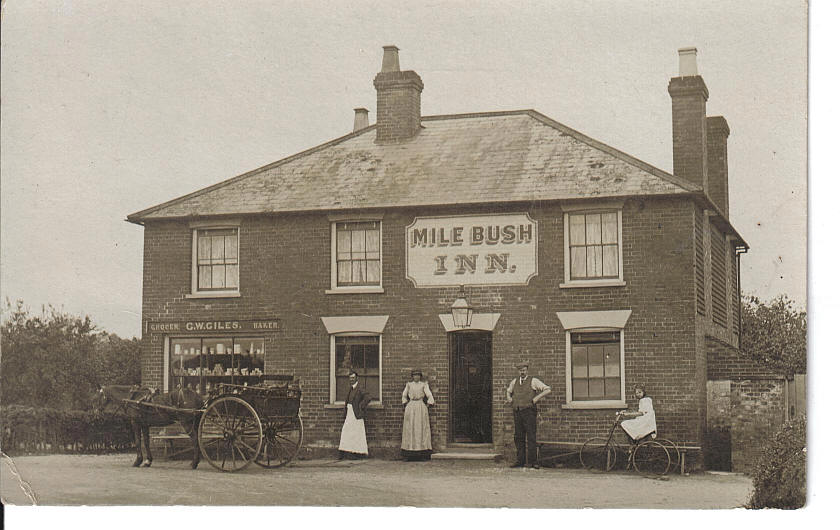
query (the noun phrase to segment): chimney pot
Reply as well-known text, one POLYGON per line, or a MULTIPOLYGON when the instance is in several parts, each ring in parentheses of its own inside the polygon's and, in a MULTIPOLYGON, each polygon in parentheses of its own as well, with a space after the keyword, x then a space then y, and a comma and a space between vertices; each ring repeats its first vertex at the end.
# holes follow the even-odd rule
POLYGON ((698 75, 697 63, 696 59, 697 55, 697 51, 696 47, 687 47, 678 49, 679 59, 679 77, 696 76, 698 75))
POLYGON ((364 108, 355 108, 354 110, 355 114, 353 132, 355 132, 365 128, 369 126, 368 109, 364 108))
POLYGON ((392 45, 383 46, 384 53, 383 56, 381 72, 400 72, 399 57, 399 47, 392 45))

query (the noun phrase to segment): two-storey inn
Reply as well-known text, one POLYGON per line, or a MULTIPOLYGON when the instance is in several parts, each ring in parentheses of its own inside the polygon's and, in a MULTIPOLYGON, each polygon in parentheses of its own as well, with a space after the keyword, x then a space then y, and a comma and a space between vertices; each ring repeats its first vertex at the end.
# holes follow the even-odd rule
POLYGON ((357 108, 354 132, 261 168, 128 216, 129 221, 144 226, 143 319, 143 383, 165 389, 187 384, 201 389, 220 381, 258 382, 264 374, 293 374, 301 381, 304 447, 311 451, 337 448, 350 369, 375 398, 366 424, 373 454, 394 455, 400 443, 403 410, 399 397, 413 367, 426 373, 437 402, 430 412, 435 451, 467 443, 499 454, 512 452, 512 422, 504 391, 519 360, 530 360, 530 370, 554 390, 540 405, 539 438, 573 443, 606 432, 617 410, 636 407, 631 386, 643 382, 654 401, 661 435, 702 446, 706 412, 707 355, 714 349, 739 347, 739 254, 748 247, 729 222, 726 119, 706 116, 707 88, 696 70, 695 49, 680 49, 680 74, 667 85, 672 101, 674 174, 669 174, 531 110, 421 116, 422 79, 416 72, 400 70, 397 47, 386 46, 381 70, 373 80, 377 95, 376 124, 368 125, 367 110, 357 108), (471 306, 470 322, 462 321, 458 306, 471 306))

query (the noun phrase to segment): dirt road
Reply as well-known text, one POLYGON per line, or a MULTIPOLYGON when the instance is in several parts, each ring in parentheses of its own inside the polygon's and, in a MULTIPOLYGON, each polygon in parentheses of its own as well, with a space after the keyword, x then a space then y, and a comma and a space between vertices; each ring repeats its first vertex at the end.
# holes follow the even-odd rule
POLYGON ((265 470, 254 465, 239 473, 221 473, 203 462, 195 472, 189 469, 188 462, 156 460, 152 468, 131 468, 132 455, 50 455, 3 458, 0 479, 0 494, 4 503, 22 505, 36 504, 47 505, 254 505, 317 506, 509 507, 514 508, 730 508, 742 506, 747 500, 751 489, 750 480, 742 475, 715 475, 669 476, 663 479, 646 478, 632 473, 597 474, 577 469, 510 469, 502 464, 480 461, 439 461, 412 463, 376 460, 360 461, 300 461, 287 468, 265 470), (349 483, 356 484, 354 488, 338 487, 349 483))

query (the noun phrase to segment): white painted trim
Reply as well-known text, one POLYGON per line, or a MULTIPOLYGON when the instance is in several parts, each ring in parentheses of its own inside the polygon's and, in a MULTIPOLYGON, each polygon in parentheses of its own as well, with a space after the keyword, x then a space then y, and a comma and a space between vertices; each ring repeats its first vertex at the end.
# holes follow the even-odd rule
POLYGON ((321 317, 322 322, 327 330, 328 334, 333 335, 339 333, 351 333, 356 332, 374 334, 382 334, 387 323, 389 315, 384 315, 380 316, 351 316, 321 317))
POLYGON ((185 294, 184 297, 187 299, 218 298, 232 298, 241 297, 241 292, 234 290, 223 290, 216 291, 210 290, 208 291, 199 291, 185 294))
POLYGON ((447 333, 448 332, 472 330, 493 331, 502 313, 474 313, 469 327, 465 328, 456 327, 451 313, 438 314, 438 316, 447 333))
POLYGON ((379 294, 384 293, 384 289, 382 287, 366 286, 355 286, 351 287, 337 287, 339 288, 325 290, 324 293, 330 295, 359 294, 379 294))
POLYGON ((607 287, 621 287, 626 286, 626 282, 624 281, 613 279, 607 280, 577 280, 559 284, 557 287, 561 289, 578 288, 607 287))
POLYGON ((375 293, 384 292, 382 285, 384 273, 383 260, 383 231, 384 225, 381 215, 372 214, 364 216, 356 217, 351 215, 333 216, 328 216, 330 223, 330 231, 331 235, 330 242, 331 257, 330 268, 330 289, 325 291, 325 294, 346 294, 375 293), (359 286, 338 286, 337 281, 337 258, 336 223, 341 222, 363 222, 366 221, 379 221, 379 228, 380 280, 378 286, 371 285, 359 286))
MULTIPOLYGON (((326 406, 329 408, 336 406, 342 407, 346 405, 345 401, 337 401, 336 388, 335 343, 335 337, 342 334, 330 334, 330 391, 329 402, 326 406)), ((345 333, 345 335, 360 336, 369 336, 374 335, 379 337, 379 400, 371 401, 370 405, 375 405, 375 408, 381 407, 382 402, 383 374, 382 357, 383 345, 382 347, 383 337, 381 333, 371 333, 357 332, 355 333, 345 333)))
POLYGON ((564 243, 563 250, 564 272, 564 283, 560 288, 579 287, 613 287, 626 285, 623 276, 623 202, 614 203, 592 204, 585 206, 563 206, 563 221, 564 243), (617 215, 618 270, 618 278, 572 280, 570 266, 570 250, 569 213, 615 211, 617 215))
POLYGON ((625 409, 629 406, 623 399, 621 400, 586 401, 570 402, 561 405, 561 409, 579 409, 583 410, 588 409, 625 409))
POLYGON ((573 330, 597 328, 604 328, 616 330, 624 328, 632 312, 629 308, 628 310, 586 311, 557 312, 556 314, 560 321, 563 328, 568 331, 573 330))

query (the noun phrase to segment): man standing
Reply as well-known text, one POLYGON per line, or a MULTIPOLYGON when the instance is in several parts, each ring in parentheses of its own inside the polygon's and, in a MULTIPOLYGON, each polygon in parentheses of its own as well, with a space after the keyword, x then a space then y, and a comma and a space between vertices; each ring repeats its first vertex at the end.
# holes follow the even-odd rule
POLYGON ((536 403, 551 392, 551 388, 536 378, 528 375, 528 363, 524 362, 517 365, 520 376, 512 380, 506 391, 507 403, 511 404, 513 409, 515 430, 514 439, 517 451, 517 461, 510 467, 520 467, 527 466, 538 470, 539 466, 536 461, 536 446, 537 408, 536 403), (526 439, 527 441, 527 460, 526 457, 526 439))
POLYGON ((346 409, 345 421, 341 433, 339 451, 340 458, 348 457, 353 458, 362 458, 368 455, 368 450, 364 420, 367 407, 372 398, 359 385, 357 372, 350 372, 349 377, 350 388, 345 401, 346 409))

